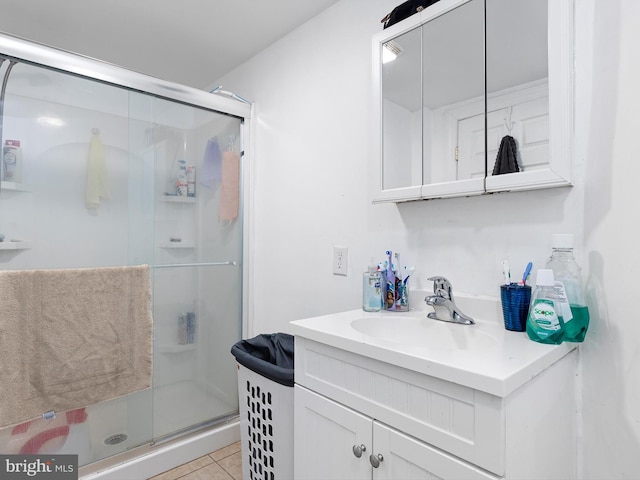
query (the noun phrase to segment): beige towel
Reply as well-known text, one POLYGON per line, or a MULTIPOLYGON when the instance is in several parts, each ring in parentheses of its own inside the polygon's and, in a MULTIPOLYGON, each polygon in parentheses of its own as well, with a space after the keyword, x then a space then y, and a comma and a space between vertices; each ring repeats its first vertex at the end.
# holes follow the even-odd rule
POLYGON ((232 151, 227 151, 223 153, 222 160, 221 187, 220 200, 218 212, 219 220, 227 221, 231 222, 237 218, 239 207, 240 183, 240 164, 238 154, 232 151))
POLYGON ((62 411, 90 405, 150 387, 152 370, 152 331, 151 296, 149 266, 143 266, 82 269, 17 271, 0 271, 0 427, 10 425, 36 417, 49 410, 62 411))
POLYGON ((104 148, 98 134, 93 133, 90 143, 87 166, 86 205, 88 209, 95 209, 99 207, 101 198, 110 199, 108 179, 104 153, 104 148))

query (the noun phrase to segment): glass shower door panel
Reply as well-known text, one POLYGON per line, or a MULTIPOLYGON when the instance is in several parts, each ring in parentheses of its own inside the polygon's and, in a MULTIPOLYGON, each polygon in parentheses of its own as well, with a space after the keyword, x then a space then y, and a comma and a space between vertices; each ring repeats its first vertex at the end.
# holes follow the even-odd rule
MULTIPOLYGON (((0 228, 19 245, 26 244, 30 247, 0 253, 0 268, 10 270, 41 270, 122 266, 151 262, 153 250, 143 231, 152 231, 153 214, 142 207, 140 186, 145 178, 140 159, 133 147, 141 142, 139 129, 131 128, 137 120, 130 118, 130 93, 127 89, 25 63, 17 62, 7 77, 3 119, 3 140, 19 141, 22 154, 20 178, 13 182, 3 181, 0 187, 0 228), (89 153, 98 142, 101 147, 105 164, 99 174, 106 180, 99 195, 89 198, 89 153), (132 245, 142 246, 146 242, 146 254, 139 247, 137 256, 132 255, 132 245)), ((0 453, 78 453, 80 465, 97 461, 148 442, 152 439, 151 390, 144 390, 82 407, 74 414, 58 410, 54 419, 38 419, 20 424, 19 428, 0 428, 0 453)))
POLYGON ((240 218, 240 119, 215 112, 154 98, 152 102, 153 120, 148 127, 149 151, 154 163, 154 306, 155 338, 153 408, 154 438, 159 438, 199 424, 224 417, 237 411, 237 392, 235 365, 229 350, 241 336, 241 274, 242 232, 240 218))

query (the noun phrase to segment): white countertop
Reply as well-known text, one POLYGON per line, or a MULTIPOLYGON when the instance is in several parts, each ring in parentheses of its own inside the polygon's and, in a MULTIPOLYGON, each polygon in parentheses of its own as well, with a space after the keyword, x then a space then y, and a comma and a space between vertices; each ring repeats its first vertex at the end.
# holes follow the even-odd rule
POLYGON ((530 341, 525 332, 511 332, 504 329, 499 299, 458 295, 456 302, 463 312, 477 320, 475 325, 452 324, 426 318, 427 310, 420 309, 408 312, 378 312, 372 313, 356 310, 298 320, 291 322, 289 332, 295 335, 428 375, 463 385, 501 397, 505 397, 576 348, 577 344, 546 345, 530 341), (403 320, 417 319, 427 327, 429 332, 428 345, 422 345, 420 339, 410 339, 407 344, 363 333, 352 326, 352 322, 357 321, 362 325, 371 319, 378 324, 397 321, 398 329, 403 323, 402 317, 412 317, 403 320), (451 338, 461 336, 470 338, 464 342, 468 346, 461 349, 453 347, 451 338), (474 339, 481 339, 477 349, 473 347, 474 339), (476 329, 472 331, 462 331, 457 329, 476 329), (436 322, 432 330, 429 322, 436 322))

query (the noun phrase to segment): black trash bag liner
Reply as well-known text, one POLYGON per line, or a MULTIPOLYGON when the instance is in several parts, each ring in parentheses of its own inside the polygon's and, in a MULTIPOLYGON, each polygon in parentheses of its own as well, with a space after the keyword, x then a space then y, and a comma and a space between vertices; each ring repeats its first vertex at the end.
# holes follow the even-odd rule
POLYGON ((233 345, 231 352, 235 357, 238 363, 255 372, 273 381, 286 386, 293 387, 294 383, 294 336, 283 333, 274 333, 272 334, 262 334, 247 340, 242 340, 233 345))

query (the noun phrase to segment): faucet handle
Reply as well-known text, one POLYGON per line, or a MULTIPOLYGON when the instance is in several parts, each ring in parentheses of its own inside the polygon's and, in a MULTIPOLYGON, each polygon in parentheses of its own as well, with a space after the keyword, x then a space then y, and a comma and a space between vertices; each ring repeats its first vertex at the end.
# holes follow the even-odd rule
POLYGON ((452 286, 450 282, 446 278, 442 276, 436 276, 428 278, 429 281, 433 281, 433 288, 435 295, 442 296, 451 300, 453 299, 452 292, 452 286))

